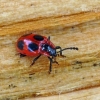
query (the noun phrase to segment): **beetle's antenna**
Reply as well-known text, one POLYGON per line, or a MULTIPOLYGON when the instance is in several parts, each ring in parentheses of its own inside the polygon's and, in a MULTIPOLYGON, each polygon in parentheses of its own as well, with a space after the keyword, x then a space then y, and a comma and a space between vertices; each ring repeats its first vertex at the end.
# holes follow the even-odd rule
POLYGON ((68 47, 70 48, 65 48, 57 52, 58 53, 65 50, 69 49, 74 50, 78 50, 78 48, 76 47, 68 47))

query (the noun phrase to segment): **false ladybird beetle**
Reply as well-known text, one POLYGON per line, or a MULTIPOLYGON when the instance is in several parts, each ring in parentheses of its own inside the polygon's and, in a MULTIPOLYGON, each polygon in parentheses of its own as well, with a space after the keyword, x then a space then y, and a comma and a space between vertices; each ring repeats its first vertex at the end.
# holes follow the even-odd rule
POLYGON ((59 52, 60 56, 63 56, 64 58, 64 55, 62 55, 62 51, 69 49, 78 50, 78 48, 76 47, 71 47, 62 49, 60 46, 55 46, 50 40, 50 35, 48 38, 44 36, 36 34, 30 33, 32 34, 27 34, 20 37, 17 41, 16 48, 17 46, 17 51, 19 52, 20 56, 20 57, 29 56, 36 56, 36 59, 35 57, 31 65, 29 66, 32 66, 38 58, 42 55, 43 55, 47 56, 50 62, 49 73, 52 71, 52 63, 57 63, 58 65, 58 63, 55 59, 59 52), (57 51, 58 48, 60 51, 57 51))

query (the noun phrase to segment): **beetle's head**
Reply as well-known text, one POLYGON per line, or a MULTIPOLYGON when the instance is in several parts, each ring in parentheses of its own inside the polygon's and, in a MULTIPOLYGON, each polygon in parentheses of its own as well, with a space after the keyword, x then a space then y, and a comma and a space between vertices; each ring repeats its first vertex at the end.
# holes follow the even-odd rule
POLYGON ((42 51, 46 52, 47 53, 51 56, 57 57, 56 56, 56 49, 47 44, 43 44, 42 47, 42 51))

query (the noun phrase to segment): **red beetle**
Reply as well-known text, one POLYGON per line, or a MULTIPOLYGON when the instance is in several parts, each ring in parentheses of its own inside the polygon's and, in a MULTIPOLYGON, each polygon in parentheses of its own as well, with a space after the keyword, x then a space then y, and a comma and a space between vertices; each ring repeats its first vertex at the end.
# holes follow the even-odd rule
POLYGON ((57 63, 58 65, 58 62, 54 59, 54 57, 55 59, 58 54, 59 52, 61 57, 62 55, 63 57, 62 52, 63 50, 70 49, 78 50, 78 48, 76 47, 65 48, 63 49, 59 46, 55 46, 50 40, 50 35, 48 38, 44 36, 36 34, 34 34, 30 33, 32 34, 27 34, 20 37, 17 42, 17 46, 15 47, 17 47, 17 51, 20 53, 20 57, 29 56, 36 56, 36 58, 35 58, 30 66, 32 66, 38 58, 42 55, 44 55, 48 57, 50 61, 49 74, 52 70, 52 63, 57 63), (57 52, 56 50, 59 49, 61 50, 57 52))

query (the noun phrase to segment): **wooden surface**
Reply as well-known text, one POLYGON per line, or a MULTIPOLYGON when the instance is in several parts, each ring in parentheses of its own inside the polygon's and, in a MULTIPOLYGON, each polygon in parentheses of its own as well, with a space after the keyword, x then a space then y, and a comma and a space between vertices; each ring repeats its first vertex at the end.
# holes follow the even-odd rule
MULTIPOLYGON (((100 87, 94 87, 96 88, 91 88, 78 91, 71 92, 66 94, 63 94, 59 93, 59 95, 51 96, 47 97, 43 97, 35 98, 33 99, 36 100, 99 100, 100 98, 100 87)), ((23 99, 26 100, 34 100, 32 99, 34 98, 29 98, 31 99, 23 99)))
POLYGON ((16 2, 16 0, 11 1, 7 0, 1 1, 0 18, 0 99, 4 100, 5 99, 22 99, 24 98, 32 100, 32 99, 41 100, 63 100, 67 98, 67 100, 99 100, 100 96, 100 91, 99 93, 100 87, 100 38, 99 40, 100 34, 100 20, 99 5, 100 1, 98 0, 94 2, 87 0, 87 2, 77 2, 77 0, 67 1, 69 0, 53 0, 49 1, 45 0, 40 2, 40 0, 34 1, 31 0, 27 1, 22 1, 16 2), (79 48, 79 51, 69 50, 62 52, 67 58, 57 57, 58 65, 53 63, 53 69, 51 74, 48 74, 49 64, 47 57, 43 56, 31 67, 29 67, 34 57, 28 57, 20 58, 16 50, 16 42, 19 37, 24 34, 31 33, 29 32, 34 32, 43 35, 47 36, 51 36, 51 40, 55 45, 59 45, 63 48, 68 47, 72 47, 74 46, 79 48))

